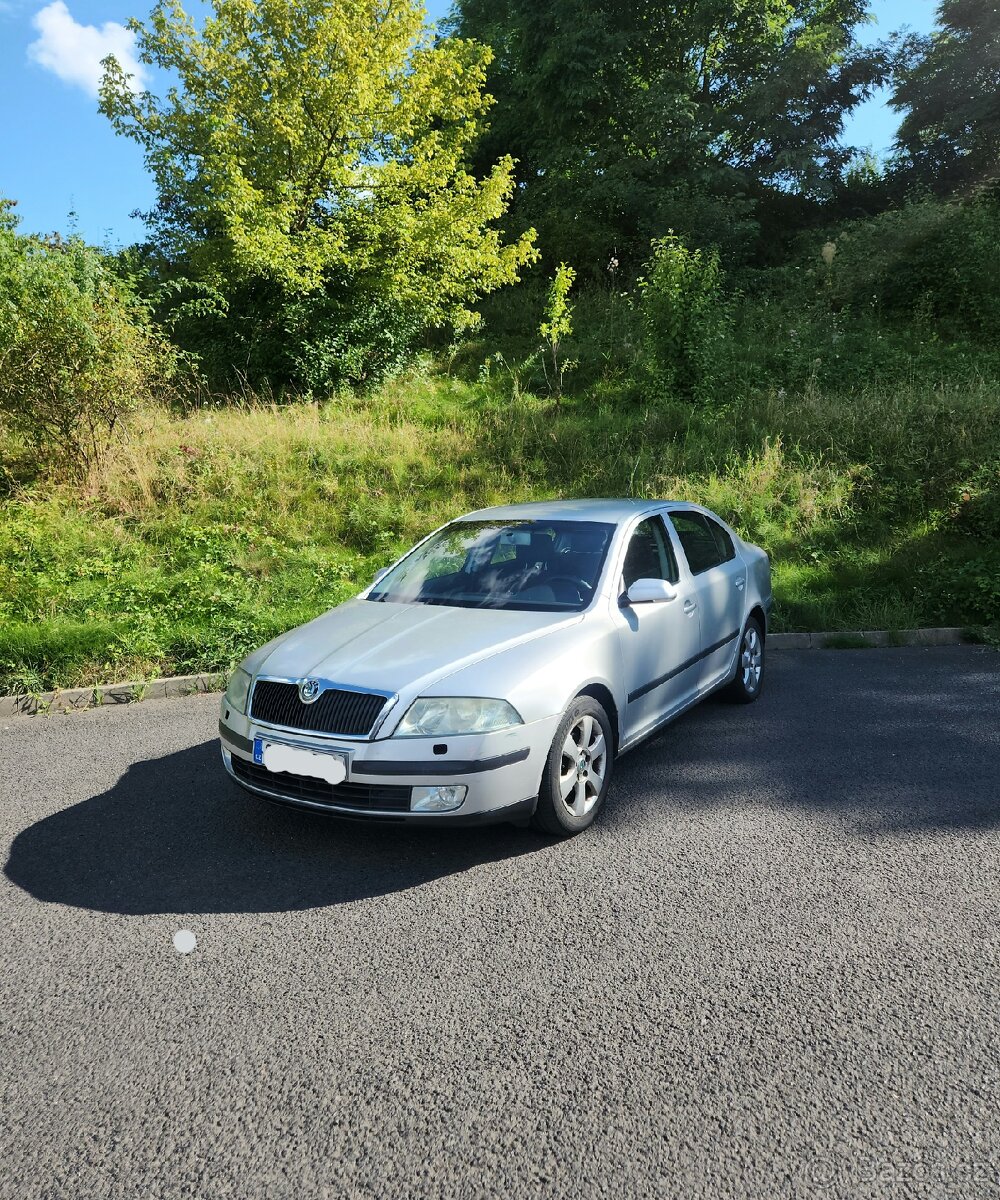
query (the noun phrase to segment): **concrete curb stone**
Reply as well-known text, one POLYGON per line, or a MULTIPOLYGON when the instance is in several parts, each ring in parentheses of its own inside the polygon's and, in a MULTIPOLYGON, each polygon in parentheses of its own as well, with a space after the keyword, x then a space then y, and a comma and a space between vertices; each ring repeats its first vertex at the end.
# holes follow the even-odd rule
POLYGON ((0 719, 18 715, 39 715, 66 714, 98 706, 131 703, 141 700, 181 697, 195 694, 222 691, 227 677, 224 673, 205 673, 184 676, 63 690, 35 695, 0 696, 0 719))
POLYGON ((843 648, 958 645, 967 640, 966 631, 959 627, 944 627, 899 631, 858 631, 803 633, 770 633, 767 639, 767 647, 772 650, 795 649, 832 649, 843 648))

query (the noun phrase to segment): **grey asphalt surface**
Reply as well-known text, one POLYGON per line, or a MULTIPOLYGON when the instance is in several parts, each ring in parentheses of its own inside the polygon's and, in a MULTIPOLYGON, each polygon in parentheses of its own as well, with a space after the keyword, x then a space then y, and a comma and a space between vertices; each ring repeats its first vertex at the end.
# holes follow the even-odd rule
POLYGON ((0 835, 5 847, 0 948, 0 1195, 7 1197, 611 1197, 1000 1196, 1000 655, 983 648, 773 653, 763 700, 748 709, 707 702, 620 763, 612 798, 596 828, 563 844, 505 827, 432 833, 331 822, 249 798, 225 777, 217 760, 215 698, 198 697, 55 717, 0 721, 0 835), (183 927, 197 934, 198 949, 181 957, 171 939, 183 927))

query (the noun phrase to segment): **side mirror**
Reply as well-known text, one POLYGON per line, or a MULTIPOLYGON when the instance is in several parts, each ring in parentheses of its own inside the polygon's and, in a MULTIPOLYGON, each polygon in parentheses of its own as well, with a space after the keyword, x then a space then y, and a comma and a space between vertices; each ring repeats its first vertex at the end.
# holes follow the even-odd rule
POLYGON ((372 587, 376 584, 389 573, 390 568, 389 567, 378 570, 374 575, 372 581, 372 587))
POLYGON ((634 581, 627 591, 625 598, 630 605, 649 603, 667 602, 675 599, 677 595, 675 588, 668 582, 661 579, 644 578, 634 581))

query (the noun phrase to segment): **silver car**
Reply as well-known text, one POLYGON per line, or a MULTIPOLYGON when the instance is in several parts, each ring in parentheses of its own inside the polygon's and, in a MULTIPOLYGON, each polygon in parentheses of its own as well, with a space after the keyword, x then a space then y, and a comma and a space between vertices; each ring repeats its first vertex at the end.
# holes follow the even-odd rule
POLYGON ((270 800, 345 817, 418 824, 529 821, 546 833, 565 837, 591 824, 608 794, 615 760, 702 698, 721 688, 737 702, 753 702, 761 692, 771 587, 769 557, 706 509, 690 503, 630 500, 581 500, 522 504, 480 510, 436 530, 375 579, 360 595, 251 653, 234 673, 222 702, 219 728, 225 769, 246 789, 270 800))

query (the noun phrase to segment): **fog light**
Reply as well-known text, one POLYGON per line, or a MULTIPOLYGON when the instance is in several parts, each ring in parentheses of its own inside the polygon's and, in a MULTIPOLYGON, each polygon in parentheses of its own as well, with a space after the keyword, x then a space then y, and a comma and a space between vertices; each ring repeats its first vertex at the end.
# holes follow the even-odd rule
POLYGON ((460 807, 466 797, 467 789, 466 785, 441 785, 412 787, 411 798, 411 811, 420 812, 442 812, 451 811, 460 807))

